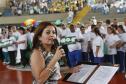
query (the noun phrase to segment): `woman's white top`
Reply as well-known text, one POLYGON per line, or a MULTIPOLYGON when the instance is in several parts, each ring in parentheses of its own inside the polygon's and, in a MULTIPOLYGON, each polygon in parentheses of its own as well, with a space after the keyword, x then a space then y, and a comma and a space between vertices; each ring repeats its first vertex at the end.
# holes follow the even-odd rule
POLYGON ((19 49, 24 50, 27 48, 27 38, 26 34, 21 35, 18 39, 17 42, 24 41, 26 42, 24 43, 22 43, 18 44, 19 49))
MULTIPOLYGON (((3 46, 4 45, 8 44, 5 42, 8 42, 8 40, 9 39, 5 38, 1 40, 3 42, 3 46)), ((8 47, 2 47, 2 51, 4 52, 8 52, 8 47)))
POLYGON ((105 40, 107 48, 108 48, 108 55, 118 54, 117 53, 117 51, 116 46, 112 48, 109 47, 111 46, 116 43, 116 42, 120 40, 120 38, 116 35, 112 34, 108 34, 110 35, 107 35, 105 40))
POLYGON ((85 33, 82 34, 83 38, 82 37, 83 41, 81 44, 82 50, 82 52, 87 52, 88 48, 87 50, 88 46, 88 43, 90 39, 89 38, 89 34, 85 33))
POLYGON ((103 50, 104 46, 104 42, 102 38, 100 36, 96 36, 92 42, 92 46, 94 57, 103 57, 104 55, 103 50), (99 47, 98 55, 96 55, 96 48, 99 47))
MULTIPOLYGON (((121 40, 121 41, 126 43, 126 33, 121 33, 123 34, 118 34, 118 35, 121 40)), ((125 43, 123 47, 122 45, 122 47, 117 50, 120 51, 126 52, 126 45, 125 43)))
POLYGON ((11 44, 12 45, 8 46, 8 51, 16 51, 17 49, 16 44, 12 44, 15 42, 16 42, 16 37, 12 36, 9 38, 11 44))

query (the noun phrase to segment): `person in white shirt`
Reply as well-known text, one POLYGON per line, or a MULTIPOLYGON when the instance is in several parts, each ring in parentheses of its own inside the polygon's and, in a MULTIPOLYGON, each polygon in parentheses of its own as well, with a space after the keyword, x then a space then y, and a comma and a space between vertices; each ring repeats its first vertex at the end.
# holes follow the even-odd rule
POLYGON ((114 29, 117 29, 118 25, 118 19, 116 18, 114 18, 111 25, 114 29))
MULTIPOLYGON (((6 47, 2 47, 3 62, 5 64, 9 64, 10 60, 8 52, 8 46, 4 46, 6 47)), ((8 41, 7 37, 3 34, 3 36, 1 38, 1 42, 4 44, 6 44, 7 40, 8 41)))
POLYGON ((21 35, 18 39, 16 43, 18 46, 20 50, 21 56, 21 63, 23 66, 24 67, 25 67, 28 61, 26 54, 27 42, 27 37, 25 33, 25 30, 22 26, 21 28, 20 26, 19 31, 21 35))
POLYGON ((89 20, 89 21, 85 23, 85 28, 86 26, 85 33, 91 32, 92 28, 91 30, 91 25, 96 25, 94 24, 93 24, 92 20, 89 20))
POLYGON ((103 33, 107 35, 107 27, 111 26, 111 20, 110 19, 106 19, 105 22, 104 24, 103 22, 103 27, 105 32, 103 33))
POLYGON ((83 26, 80 27, 80 29, 83 37, 82 40, 84 41, 81 42, 82 52, 82 62, 88 62, 89 60, 88 51, 88 47, 89 43, 88 45, 89 41, 89 34, 85 33, 85 29, 87 29, 83 26))
POLYGON ((14 44, 16 41, 16 39, 14 35, 13 36, 13 31, 11 30, 9 30, 9 39, 10 45, 8 47, 8 51, 10 59, 10 65, 12 66, 16 66, 16 60, 17 48, 15 44, 14 44))
POLYGON ((99 29, 99 30, 103 37, 105 37, 107 33, 107 28, 105 29, 103 25, 103 22, 102 21, 98 21, 97 26, 99 29))
POLYGON ((108 35, 106 36, 105 40, 108 52, 107 53, 107 58, 108 62, 113 63, 111 64, 116 64, 117 62, 117 49, 116 48, 119 43, 120 43, 120 38, 117 36, 114 28, 110 26, 110 27, 107 28, 108 35))
MULTIPOLYGON (((16 26, 12 26, 11 28, 13 32, 13 36, 16 38, 16 42, 17 41, 21 34, 19 33, 18 28, 16 30, 16 26)), ((17 45, 17 52, 16 61, 16 65, 20 64, 20 60, 21 56, 20 54, 20 50, 17 45)))
POLYGON ((90 57, 90 61, 93 62, 94 62, 94 57, 93 53, 92 44, 93 41, 96 36, 95 32, 94 34, 94 28, 97 26, 95 25, 91 25, 91 31, 86 34, 89 36, 88 48, 88 52, 90 57))
POLYGON ((106 3, 105 3, 103 7, 103 14, 107 15, 109 12, 109 8, 106 3))
POLYGON ((69 25, 72 21, 74 16, 74 12, 70 9, 68 13, 67 22, 69 25))
POLYGON ((67 36, 67 34, 69 34, 70 29, 65 26, 67 25, 63 24, 61 26, 61 38, 67 36))
POLYGON ((95 16, 93 16, 92 19, 93 24, 96 25, 97 25, 97 18, 96 20, 95 16))
POLYGON ((125 57, 126 47, 126 34, 125 30, 124 30, 122 25, 119 25, 117 29, 119 38, 121 39, 121 42, 118 46, 117 54, 118 56, 118 60, 119 58, 118 62, 120 65, 119 71, 122 72, 124 72, 126 67, 125 68, 126 64, 125 61, 126 61, 125 57))
MULTIPOLYGON (((65 38, 69 33, 70 31, 69 27, 68 29, 64 23, 62 25, 61 23, 60 34, 60 39, 61 39, 65 38)), ((67 65, 67 61, 66 58, 68 55, 68 47, 65 43, 64 45, 62 45, 63 50, 64 49, 66 56, 64 57, 62 57, 62 59, 64 63, 64 65, 67 65)), ((58 34, 57 33, 57 35, 58 35, 58 34)))
POLYGON ((48 6, 47 2, 44 2, 43 5, 43 13, 48 13, 48 6))
POLYGON ((66 36, 69 37, 75 37, 76 39, 76 43, 74 44, 69 44, 68 47, 69 50, 67 59, 68 61, 68 65, 69 67, 73 67, 80 63, 81 61, 81 46, 80 42, 82 42, 82 34, 76 31, 75 32, 75 28, 73 24, 71 24, 70 27, 70 31, 68 35, 66 36))
POLYGON ((17 39, 16 40, 19 38, 20 34, 17 30, 16 26, 12 26, 11 28, 13 32, 13 36, 17 39))
POLYGON ((94 63, 98 63, 99 64, 103 63, 104 59, 104 55, 103 51, 104 43, 102 35, 99 30, 99 28, 95 27, 94 30, 94 32, 96 36, 93 40, 92 42, 92 46, 94 57, 94 63))

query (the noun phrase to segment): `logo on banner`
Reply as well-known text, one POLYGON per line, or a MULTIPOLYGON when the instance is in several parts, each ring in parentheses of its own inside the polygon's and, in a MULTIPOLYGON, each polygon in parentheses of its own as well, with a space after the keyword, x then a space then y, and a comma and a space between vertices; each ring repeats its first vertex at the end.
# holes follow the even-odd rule
POLYGON ((70 37, 65 37, 60 40, 60 44, 63 45, 67 44, 65 45, 74 44, 76 43, 76 37, 74 36, 70 37))

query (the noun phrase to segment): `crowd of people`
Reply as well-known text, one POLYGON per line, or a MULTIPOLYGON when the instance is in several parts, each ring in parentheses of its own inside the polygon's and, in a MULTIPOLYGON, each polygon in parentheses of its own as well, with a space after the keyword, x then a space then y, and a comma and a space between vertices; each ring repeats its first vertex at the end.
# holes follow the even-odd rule
MULTIPOLYGON (((60 58, 64 63, 64 65, 66 65, 70 67, 71 68, 75 67, 79 64, 83 62, 90 62, 98 64, 106 63, 113 64, 119 64, 119 72, 126 72, 126 18, 124 18, 124 20, 123 24, 119 24, 118 19, 113 19, 113 21, 107 19, 104 24, 102 21, 98 21, 93 17, 90 21, 84 24, 80 24, 79 22, 76 24, 69 24, 69 26, 66 25, 68 24, 62 23, 60 24, 55 26, 49 22, 46 22, 40 23, 38 27, 36 28, 32 26, 27 28, 22 27, 10 26, 6 26, 5 28, 1 29, 0 40, 0 46, 3 57, 3 63, 12 67, 18 66, 16 65, 19 64, 21 65, 21 67, 25 68, 25 66, 29 65, 30 56, 32 56, 31 61, 32 65, 30 65, 34 68, 36 64, 36 62, 34 61, 36 52, 41 51, 40 55, 45 57, 41 59, 46 59, 45 55, 48 55, 49 57, 47 60, 48 69, 46 69, 50 72, 55 67, 50 67, 55 65, 55 62, 58 70, 57 62, 60 58), (59 46, 57 50, 54 44, 54 39, 57 39, 60 44, 60 40, 67 37, 71 37, 75 38, 75 43, 66 45, 62 45, 62 50, 59 46), (53 55, 55 56, 52 62, 50 56, 54 56, 53 55), (49 44, 47 46, 46 41, 48 42, 49 40, 49 44), (55 38, 54 38, 54 34, 56 34, 55 38), (36 29, 36 32, 33 31, 36 29), (44 41, 44 45, 42 45, 43 43, 44 41), (51 61, 51 63, 48 62, 51 61), (45 29, 40 29, 43 28, 45 29), (50 49, 47 48, 49 47, 50 49), (32 50, 33 47, 33 52, 32 50)), ((32 70, 34 71, 39 70, 41 69, 36 68, 32 70)), ((39 73, 34 73, 36 78, 38 76, 37 74, 39 73)), ((43 65, 44 68, 47 65, 43 65)), ((39 61, 43 62, 42 60, 39 61)), ((40 59, 40 57, 37 58, 40 59)))
POLYGON ((24 66, 29 65, 29 61, 30 53, 32 46, 31 41, 32 43, 32 39, 34 34, 30 32, 34 30, 35 29, 30 30, 32 29, 28 29, 26 30, 25 28, 21 27, 20 26, 17 30, 16 26, 7 26, 1 29, 0 40, 1 38, 0 43, 1 41, 0 45, 2 48, 2 52, 1 54, 3 55, 2 59, 3 57, 3 62, 4 64, 8 64, 13 67, 17 65, 18 64, 20 64, 20 60, 23 66, 21 67, 26 67, 24 66))
POLYGON ((61 13, 66 12, 70 9, 77 11, 83 8, 85 3, 84 2, 83 0, 10 0, 9 3, 9 5, 8 5, 11 10, 12 15, 16 15, 29 14, 45 14, 49 13, 47 14, 52 13, 61 13))
MULTIPOLYGON (((32 72, 34 79, 34 84, 41 83, 47 83, 56 84, 57 80, 61 78, 60 69, 61 68, 59 68, 61 64, 59 65, 58 61, 63 62, 63 66, 68 66, 68 69, 72 69, 76 71, 79 69, 78 65, 85 62, 89 62, 97 64, 101 64, 104 63, 114 65, 114 64, 118 64, 119 65, 119 69, 118 71, 122 73, 126 73, 126 19, 125 17, 123 23, 118 23, 118 19, 114 18, 112 22, 109 18, 105 22, 101 21, 97 21, 96 17, 93 16, 91 20, 86 23, 82 23, 82 25, 79 21, 77 24, 72 24, 72 20, 74 16, 74 14, 73 10, 79 10, 83 8, 84 4, 83 2, 79 2, 80 0, 76 0, 78 1, 71 4, 73 4, 70 8, 69 5, 70 4, 69 0, 57 0, 57 2, 53 3, 52 0, 23 0, 18 2, 18 0, 11 0, 10 3, 10 7, 12 10, 13 15, 17 14, 18 15, 22 15, 24 11, 30 14, 36 14, 51 13, 58 12, 62 10, 64 12, 69 10, 68 14, 67 23, 53 24, 50 22, 42 22, 36 27, 32 26, 25 27, 12 25, 10 26, 6 26, 2 28, 0 28, 0 51, 3 63, 4 64, 10 67, 15 67, 19 66, 23 68, 30 65, 32 70, 32 72), (69 44, 64 44, 60 46, 57 44, 60 44, 62 39, 66 38, 70 37, 68 38, 74 38, 76 42, 69 44), (63 9, 60 9, 63 4, 63 9), (54 42, 57 41, 56 43, 54 42)), ((109 13, 109 8, 107 3, 104 3, 104 7, 99 7, 103 5, 99 4, 92 5, 92 8, 95 12, 97 9, 105 14, 109 13)), ((117 9, 118 10, 122 12, 122 10, 124 14, 124 9, 117 9)), ((86 2, 84 1, 86 0, 81 0, 82 1, 86 2)), ((126 7, 121 7, 124 8, 126 7)))
MULTIPOLYGON (((88 5, 90 5, 91 6, 93 11, 95 12, 99 12, 103 14, 104 15, 105 15, 109 14, 111 9, 114 10, 115 8, 115 12, 121 14, 126 13, 126 2, 120 3, 121 4, 117 3, 120 5, 116 6, 115 1, 116 3, 116 0, 112 1, 112 0, 111 1, 107 0, 103 0, 96 2, 94 1, 96 0, 89 0, 88 5)), ((120 0, 120 2, 121 2, 121 1, 120 0)))
POLYGON ((10 11, 7 12, 6 10, 2 13, 1 11, 1 15, 10 16, 15 15, 24 15, 41 14, 45 14, 56 13, 60 13, 69 12, 67 11, 71 10, 75 12, 79 11, 80 10, 86 5, 87 5, 91 6, 92 10, 92 11, 97 12, 99 12, 103 14, 104 15, 106 15, 110 13, 110 10, 112 10, 117 13, 119 14, 123 14, 126 13, 126 3, 124 2, 120 4, 118 5, 120 6, 114 6, 114 1, 112 2, 113 1, 103 0, 99 1, 95 0, 10 0, 8 3, 8 7, 10 11), (6 14, 6 12, 8 13, 10 14, 6 14))

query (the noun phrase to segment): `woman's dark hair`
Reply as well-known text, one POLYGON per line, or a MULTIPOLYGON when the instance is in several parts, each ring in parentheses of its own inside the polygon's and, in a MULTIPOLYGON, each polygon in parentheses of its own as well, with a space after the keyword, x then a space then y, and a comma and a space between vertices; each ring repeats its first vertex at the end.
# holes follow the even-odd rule
POLYGON ((97 26, 93 24, 92 26, 91 24, 91 31, 94 31, 94 28, 97 26))
POLYGON ((108 26, 110 27, 106 27, 109 28, 112 32, 113 34, 117 34, 116 31, 116 29, 111 26, 108 26))
POLYGON ((125 33, 125 31, 122 25, 120 25, 117 27, 123 31, 123 33, 125 33))
MULTIPOLYGON (((56 28, 52 23, 45 21, 46 22, 41 22, 37 28, 35 32, 35 34, 33 38, 33 45, 32 49, 37 49, 42 46, 41 41, 40 42, 39 38, 42 34, 45 28, 47 28, 47 26, 53 26, 54 27, 56 31, 56 35, 57 35, 57 31, 56 28)), ((54 45, 53 47, 55 47, 54 45)))
POLYGON ((94 27, 94 33, 102 38, 103 38, 102 33, 101 35, 100 31, 98 27, 94 27))
POLYGON ((86 28, 82 25, 81 27, 80 25, 80 29, 84 29, 86 28))

